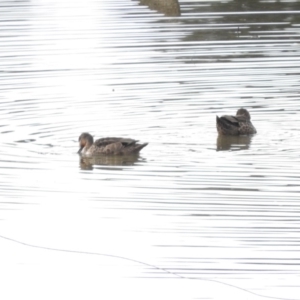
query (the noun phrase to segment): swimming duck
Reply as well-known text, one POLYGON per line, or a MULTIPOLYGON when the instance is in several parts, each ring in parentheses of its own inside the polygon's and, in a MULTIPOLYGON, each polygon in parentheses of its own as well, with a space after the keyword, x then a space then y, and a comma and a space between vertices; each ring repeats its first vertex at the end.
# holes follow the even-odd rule
POLYGON ((216 120, 217 130, 219 134, 226 135, 245 135, 258 133, 257 132, 255 128, 252 124, 250 120, 251 119, 250 114, 246 109, 242 108, 241 108, 237 110, 236 116, 225 115, 220 117, 220 119, 217 115, 216 120))
POLYGON ((137 144, 138 141, 133 139, 127 138, 121 138, 111 137, 98 139, 94 142, 93 136, 91 134, 84 132, 79 137, 79 144, 80 148, 78 152, 84 155, 88 156, 100 154, 109 155, 135 154, 139 153, 140 150, 145 147, 148 143, 141 144, 137 144))

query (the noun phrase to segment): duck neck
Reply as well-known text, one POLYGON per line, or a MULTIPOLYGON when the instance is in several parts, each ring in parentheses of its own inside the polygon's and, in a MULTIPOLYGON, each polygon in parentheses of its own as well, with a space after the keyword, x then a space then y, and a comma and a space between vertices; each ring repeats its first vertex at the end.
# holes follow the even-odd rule
POLYGON ((84 148, 86 149, 84 150, 88 150, 93 144, 93 137, 91 136, 89 136, 86 141, 86 144, 84 148))

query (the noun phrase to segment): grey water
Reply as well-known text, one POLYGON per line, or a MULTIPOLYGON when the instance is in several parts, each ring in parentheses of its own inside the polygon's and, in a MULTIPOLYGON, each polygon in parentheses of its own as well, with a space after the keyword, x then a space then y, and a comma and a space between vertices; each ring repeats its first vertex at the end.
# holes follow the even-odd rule
POLYGON ((196 1, 179 1, 181 16, 170 17, 130 0, 106 0, 66 1, 52 0, 0 1, 0 267, 0 299, 265 299, 258 295, 281 298, 300 299, 300 132, 299 128, 300 38, 300 1, 224 1, 218 0, 196 1), (85 131, 97 137, 118 136, 134 138, 150 144, 136 157, 102 157, 89 160, 78 157, 78 136, 85 131), (258 134, 230 138, 218 137, 215 124, 216 115, 234 114, 239 107, 247 108, 258 134))

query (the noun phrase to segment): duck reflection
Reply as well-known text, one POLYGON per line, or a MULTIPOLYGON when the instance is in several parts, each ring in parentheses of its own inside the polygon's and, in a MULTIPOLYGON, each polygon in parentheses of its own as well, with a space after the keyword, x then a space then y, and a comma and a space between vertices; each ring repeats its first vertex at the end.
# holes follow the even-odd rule
POLYGON ((137 162, 142 160, 139 155, 122 155, 114 156, 98 155, 100 156, 86 157, 80 156, 80 168, 83 170, 93 170, 95 165, 96 166, 131 166, 135 164, 137 162))
POLYGON ((217 142, 217 146, 216 151, 234 151, 245 150, 250 148, 251 141, 253 137, 252 135, 248 135, 230 136, 218 135, 217 142))

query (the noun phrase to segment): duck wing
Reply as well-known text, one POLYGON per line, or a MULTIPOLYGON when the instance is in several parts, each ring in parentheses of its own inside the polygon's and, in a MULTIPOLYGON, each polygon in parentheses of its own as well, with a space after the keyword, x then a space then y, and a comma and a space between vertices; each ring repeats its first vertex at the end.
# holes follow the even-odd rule
POLYGON ((232 125, 234 125, 238 126, 239 123, 242 123, 247 121, 247 118, 243 115, 239 115, 233 116, 229 115, 228 115, 221 116, 220 120, 227 122, 232 123, 232 125))
POLYGON ((218 116, 216 117, 217 129, 219 133, 219 134, 228 135, 239 135, 239 120, 235 117, 237 116, 224 115, 219 118, 218 116))
POLYGON ((95 146, 100 147, 105 147, 109 145, 117 143, 121 143, 122 145, 126 147, 127 146, 133 145, 137 143, 138 141, 133 139, 127 138, 109 137, 105 138, 97 139, 94 143, 95 146))
POLYGON ((232 123, 232 125, 238 125, 239 121, 237 117, 235 116, 228 115, 224 115, 220 117, 220 120, 227 123, 232 123))

